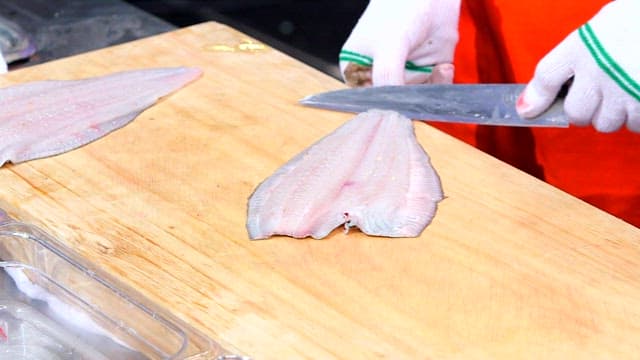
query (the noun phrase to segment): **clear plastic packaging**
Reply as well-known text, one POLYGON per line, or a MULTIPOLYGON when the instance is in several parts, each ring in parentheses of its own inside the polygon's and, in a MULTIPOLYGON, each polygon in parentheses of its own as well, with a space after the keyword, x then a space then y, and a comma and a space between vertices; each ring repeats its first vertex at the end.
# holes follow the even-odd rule
POLYGON ((128 289, 106 274, 95 269, 78 255, 37 228, 11 220, 0 210, 0 359, 19 360, 23 359, 72 360, 97 359, 146 360, 165 359, 198 360, 243 358, 235 355, 225 355, 225 351, 216 343, 132 290, 128 289))

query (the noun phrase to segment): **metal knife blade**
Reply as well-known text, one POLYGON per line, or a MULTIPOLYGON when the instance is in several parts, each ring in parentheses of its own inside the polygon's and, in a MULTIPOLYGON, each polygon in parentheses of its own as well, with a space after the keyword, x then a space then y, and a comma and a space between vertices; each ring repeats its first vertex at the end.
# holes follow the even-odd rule
POLYGON ((547 111, 535 118, 523 119, 516 113, 515 104, 517 98, 524 88, 525 84, 455 84, 451 85, 429 84, 415 85, 369 87, 336 90, 308 96, 299 102, 304 105, 333 110, 359 113, 372 109, 394 110, 412 119, 475 124, 534 127, 568 127, 569 123, 563 109, 563 100, 559 97, 547 111))

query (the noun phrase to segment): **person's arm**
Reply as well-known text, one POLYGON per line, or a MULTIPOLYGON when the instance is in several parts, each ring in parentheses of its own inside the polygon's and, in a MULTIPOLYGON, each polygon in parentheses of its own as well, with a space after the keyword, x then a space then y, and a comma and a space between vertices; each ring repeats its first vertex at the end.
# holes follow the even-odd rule
POLYGON ((563 84, 573 79, 564 103, 565 112, 574 125, 592 125, 600 132, 613 132, 625 125, 632 131, 640 133, 640 47, 638 43, 640 36, 640 0, 616 0, 608 4, 586 24, 571 34, 540 61, 533 77, 518 101, 517 110, 524 117, 534 117, 545 111, 557 95, 563 84))
POLYGON ((344 80, 351 86, 370 85, 397 85, 409 83, 451 83, 453 79, 453 57, 458 38, 458 21, 460 9, 460 0, 371 0, 343 47, 339 58, 340 70, 344 80))

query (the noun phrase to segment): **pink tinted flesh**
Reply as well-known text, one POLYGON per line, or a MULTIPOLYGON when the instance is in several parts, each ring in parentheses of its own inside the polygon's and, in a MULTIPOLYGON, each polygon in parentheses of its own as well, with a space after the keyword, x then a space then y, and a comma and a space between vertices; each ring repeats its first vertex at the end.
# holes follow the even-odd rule
POLYGON ((201 76, 201 72, 198 68, 176 67, 145 69, 116 73, 104 76, 79 80, 54 80, 34 82, 11 86, 0 89, 0 139, 0 166, 7 162, 17 163, 62 153, 79 147, 100 138, 132 121, 139 113, 151 106, 160 98, 182 87, 201 76))
POLYGON ((300 238, 306 237, 323 238, 342 223, 348 227, 357 226, 365 233, 370 235, 394 237, 417 237, 431 221, 435 215, 437 204, 443 197, 439 177, 431 165, 429 157, 417 141, 411 120, 394 112, 372 110, 355 117, 293 158, 258 186, 249 200, 247 226, 250 238, 263 239, 277 234, 300 238))

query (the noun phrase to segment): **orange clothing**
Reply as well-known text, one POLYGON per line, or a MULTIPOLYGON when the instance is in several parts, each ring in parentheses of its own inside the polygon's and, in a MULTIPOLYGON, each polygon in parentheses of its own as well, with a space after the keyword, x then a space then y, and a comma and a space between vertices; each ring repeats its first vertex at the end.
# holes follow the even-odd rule
MULTIPOLYGON (((598 133, 591 128, 572 127, 568 129, 521 128, 436 124, 435 126, 519 168, 636 226, 640 227, 640 135, 623 130, 610 134, 598 133)), ((532 76, 537 62, 570 33, 594 16, 607 1, 601 0, 587 0, 576 2, 543 0, 536 2, 527 2, 508 0, 463 0, 460 21, 460 38, 455 57, 456 72, 455 83, 495 83, 508 82, 527 83, 532 76)))

